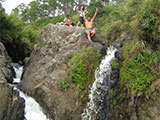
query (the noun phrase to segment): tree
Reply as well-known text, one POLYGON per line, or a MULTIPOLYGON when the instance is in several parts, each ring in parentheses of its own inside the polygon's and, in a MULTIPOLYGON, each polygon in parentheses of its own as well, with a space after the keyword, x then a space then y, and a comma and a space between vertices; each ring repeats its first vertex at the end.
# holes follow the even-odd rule
POLYGON ((71 9, 72 10, 73 10, 73 6, 75 6, 76 2, 73 0, 59 0, 59 8, 63 10, 65 14, 69 13, 71 9))
POLYGON ((26 15, 27 17, 26 12, 27 14, 26 10, 28 9, 26 5, 23 3, 21 3, 21 4, 16 7, 16 8, 12 10, 11 14, 15 14, 18 18, 24 20, 22 21, 26 21, 27 20, 26 15))
POLYGON ((6 10, 2 7, 2 2, 5 2, 5 0, 0 0, 0 11, 3 12, 6 10))

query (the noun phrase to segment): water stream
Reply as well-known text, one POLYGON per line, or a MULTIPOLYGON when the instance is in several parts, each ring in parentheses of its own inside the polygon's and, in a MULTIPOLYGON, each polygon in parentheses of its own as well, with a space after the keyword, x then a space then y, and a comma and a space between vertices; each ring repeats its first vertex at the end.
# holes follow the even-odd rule
POLYGON ((40 106, 32 97, 28 96, 18 89, 15 84, 18 84, 20 82, 23 71, 23 66, 19 66, 18 64, 14 63, 12 65, 14 70, 16 74, 14 80, 13 78, 14 90, 20 91, 19 92, 20 97, 24 99, 25 101, 25 120, 49 120, 43 112, 41 107, 40 106))
POLYGON ((95 73, 95 81, 92 86, 90 91, 89 98, 89 103, 88 101, 87 106, 82 115, 82 120, 107 120, 108 116, 109 104, 109 92, 110 88, 111 74, 111 62, 115 57, 116 48, 115 48, 112 46, 110 46, 107 51, 107 55, 105 57, 102 61, 100 65, 97 69, 95 73))

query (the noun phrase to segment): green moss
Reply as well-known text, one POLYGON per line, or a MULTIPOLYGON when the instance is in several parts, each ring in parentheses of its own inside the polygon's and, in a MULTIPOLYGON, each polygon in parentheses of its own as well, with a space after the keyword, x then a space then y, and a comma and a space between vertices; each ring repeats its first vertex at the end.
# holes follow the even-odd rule
POLYGON ((97 53, 93 47, 89 47, 87 48, 86 48, 80 51, 75 52, 75 53, 72 58, 71 61, 71 63, 69 71, 70 80, 75 83, 76 83, 79 93, 81 94, 82 91, 88 89, 88 86, 93 82, 94 78, 94 73, 99 63, 101 56, 101 54, 97 53))
POLYGON ((119 68, 120 66, 120 65, 117 61, 113 60, 112 63, 112 67, 119 68))
POLYGON ((66 80, 62 80, 61 84, 60 84, 63 89, 65 89, 69 88, 69 82, 68 84, 66 80))
POLYGON ((121 78, 120 76, 121 84, 122 86, 127 88, 129 92, 131 92, 132 95, 137 95, 139 96, 145 94, 149 94, 151 90, 150 87, 152 82, 156 79, 158 75, 158 70, 157 72, 159 66, 158 61, 158 56, 156 52, 148 50, 149 49, 143 50, 145 49, 137 49, 134 44, 129 44, 131 45, 126 45, 123 47, 124 55, 123 53, 124 60, 122 68, 121 67, 120 72, 121 78), (136 52, 136 54, 132 54, 135 52, 136 52))

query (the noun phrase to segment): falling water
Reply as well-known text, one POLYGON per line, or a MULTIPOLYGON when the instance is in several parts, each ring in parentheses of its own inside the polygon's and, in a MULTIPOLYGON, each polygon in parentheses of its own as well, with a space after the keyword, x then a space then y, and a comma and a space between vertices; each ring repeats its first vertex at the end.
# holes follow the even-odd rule
MULTIPOLYGON (((21 91, 15 86, 14 86, 14 90, 15 90, 19 91, 20 97, 22 97, 25 101, 25 120, 50 120, 48 119, 47 118, 43 112, 41 107, 40 106, 33 98, 28 96, 21 91)), ((20 82, 23 71, 23 66, 19 66, 18 64, 12 64, 14 70, 16 74, 14 79, 13 80, 14 85, 16 83, 19 83, 20 82)))
POLYGON ((111 62, 114 58, 116 50, 117 49, 112 46, 110 46, 107 51, 107 54, 96 71, 95 74, 95 81, 92 86, 90 91, 89 98, 89 103, 88 101, 87 106, 83 114, 82 115, 82 120, 107 120, 109 107, 109 93, 110 85, 111 67, 111 62))

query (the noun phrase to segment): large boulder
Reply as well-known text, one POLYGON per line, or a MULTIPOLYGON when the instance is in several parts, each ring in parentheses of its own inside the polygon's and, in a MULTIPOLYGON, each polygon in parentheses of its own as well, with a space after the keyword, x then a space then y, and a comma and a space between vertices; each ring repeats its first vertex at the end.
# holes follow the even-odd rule
POLYGON ((0 76, 1 80, 0 78, 0 83, 3 82, 11 82, 13 76, 12 71, 8 68, 9 66, 9 64, 12 60, 11 59, 8 55, 6 50, 3 44, 0 42, 0 76))
POLYGON ((68 90, 64 91, 60 89, 60 83, 65 76, 68 76, 69 66, 69 61, 74 53, 79 50, 86 48, 89 46, 93 46, 97 50, 95 51, 101 52, 104 44, 106 44, 106 40, 100 35, 95 36, 94 41, 98 42, 89 42, 87 39, 84 28, 75 27, 71 27, 60 25, 56 25, 50 24, 45 27, 41 33, 40 41, 35 46, 33 51, 28 62, 27 61, 28 66, 25 71, 23 78, 19 86, 22 90, 26 92, 37 100, 44 109, 45 111, 49 113, 50 117, 56 120, 80 120, 81 118, 82 107, 77 94, 75 90, 74 85, 69 88, 68 90))
POLYGON ((9 67, 9 63, 11 62, 11 58, 9 57, 3 44, 0 41, 0 120, 23 120, 24 118, 24 100, 19 97, 18 92, 14 91, 12 87, 10 86, 9 86, 8 82, 11 82, 13 76, 12 72, 9 67))

